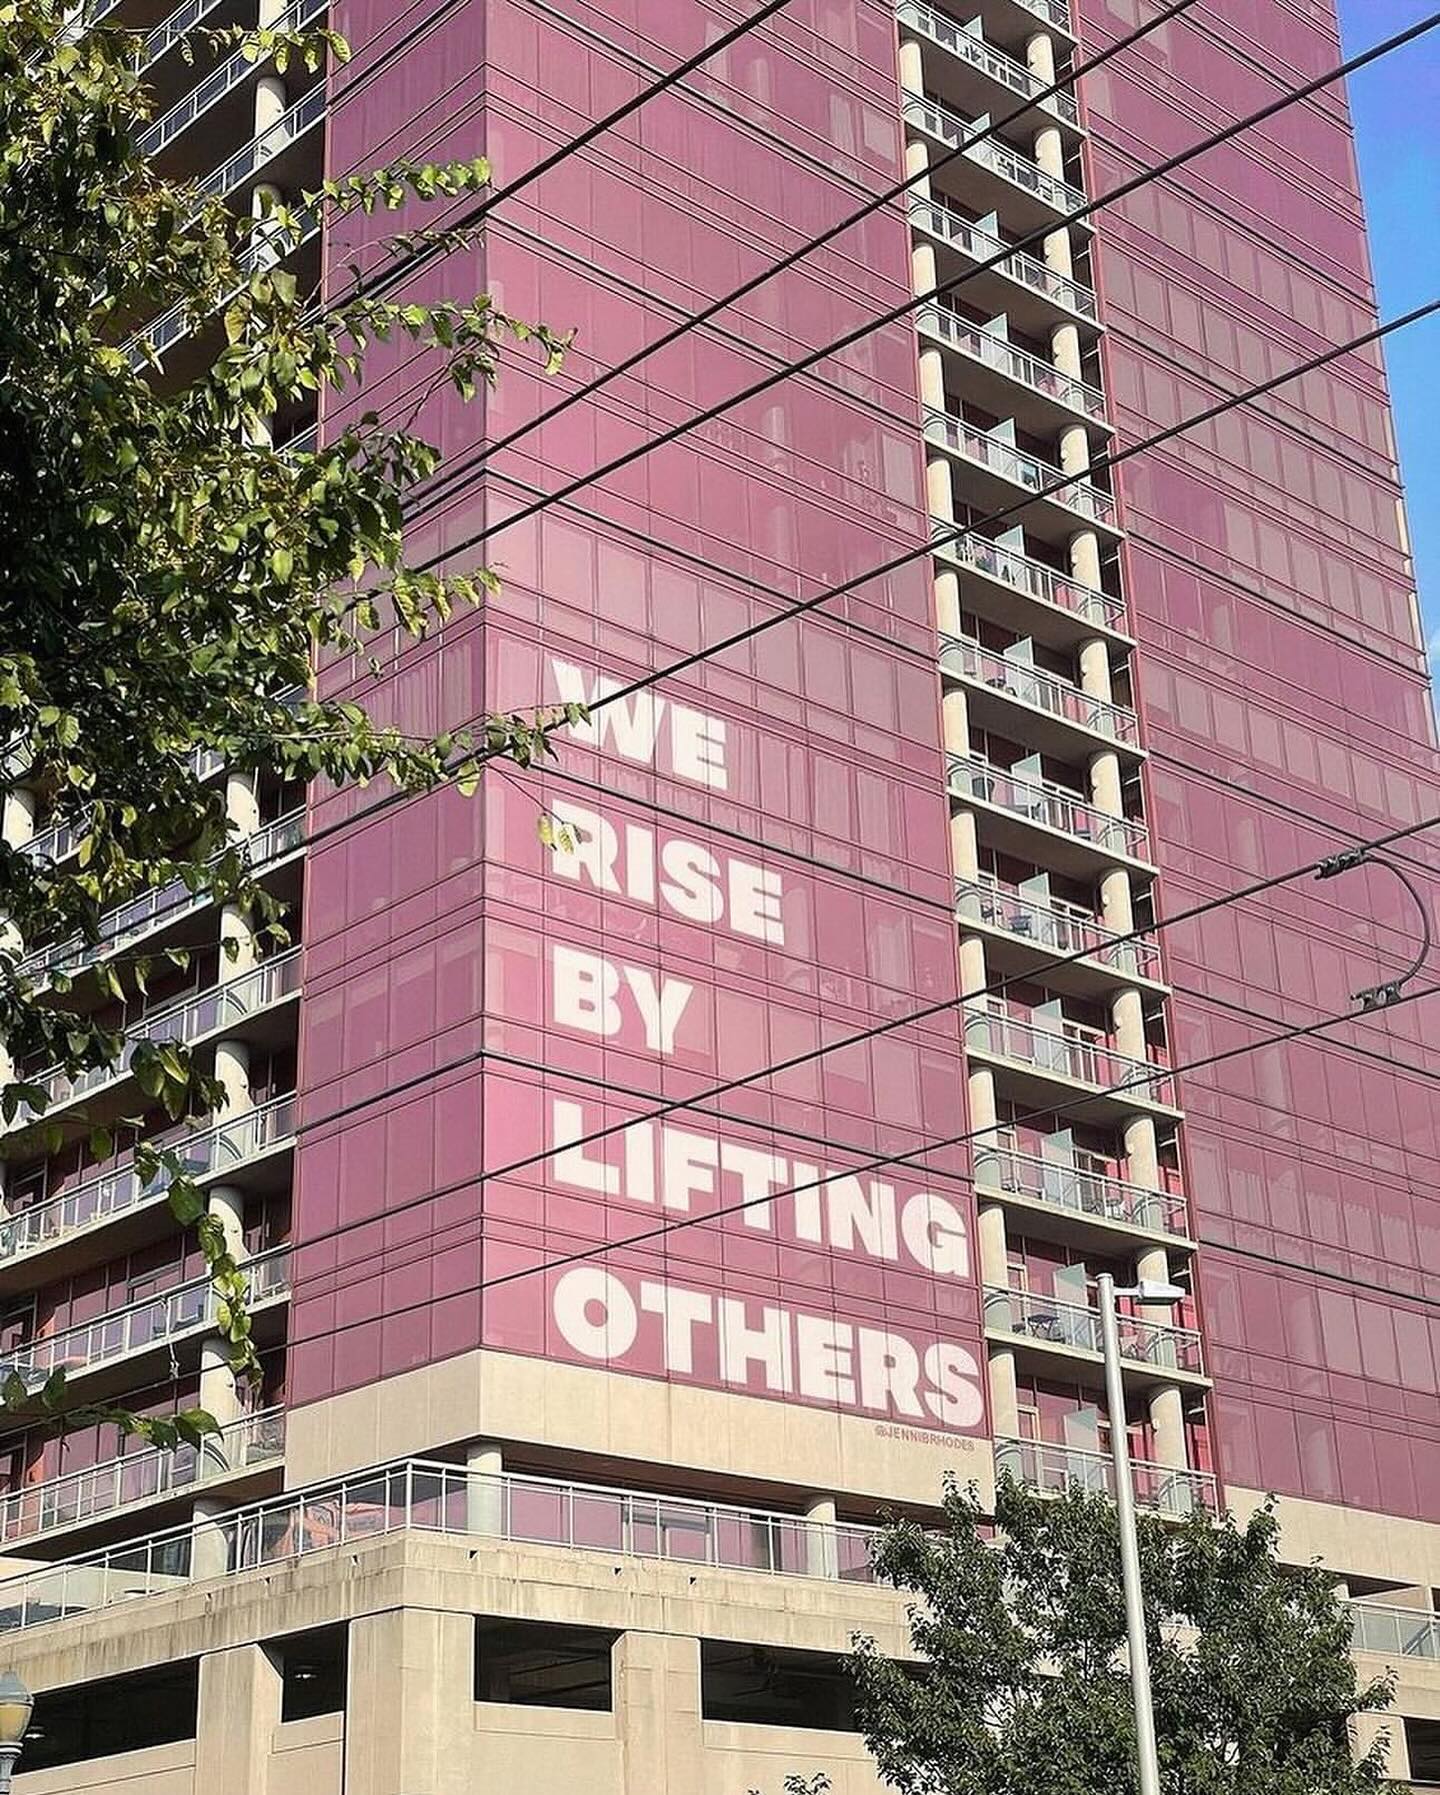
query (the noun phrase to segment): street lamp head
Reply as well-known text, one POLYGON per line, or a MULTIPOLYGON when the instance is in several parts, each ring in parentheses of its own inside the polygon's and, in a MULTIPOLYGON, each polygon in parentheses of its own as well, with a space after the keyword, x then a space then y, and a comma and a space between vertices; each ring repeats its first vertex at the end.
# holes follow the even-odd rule
POLYGON ((1143 1303, 1154 1305, 1176 1305, 1184 1301, 1187 1293, 1183 1288, 1169 1282, 1157 1280, 1147 1280, 1142 1278, 1138 1283, 1136 1294, 1143 1303))
POLYGON ((6 1671, 0 1677, 0 1745, 19 1745, 25 1736, 34 1706, 34 1697, 27 1687, 13 1671, 6 1671))

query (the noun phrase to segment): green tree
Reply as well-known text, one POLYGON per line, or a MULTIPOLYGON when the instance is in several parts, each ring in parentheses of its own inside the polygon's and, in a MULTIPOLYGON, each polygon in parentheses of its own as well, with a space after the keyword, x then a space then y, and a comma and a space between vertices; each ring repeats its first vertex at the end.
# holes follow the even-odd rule
MULTIPOLYGON (((546 329, 505 316, 482 294, 429 306, 375 298, 358 271, 324 307, 277 263, 310 218, 447 203, 486 186, 486 163, 398 164, 334 183, 253 219, 160 174, 139 149, 150 109, 131 35, 82 25, 58 0, 0 0, 0 755, 0 790, 42 793, 47 819, 79 831, 79 853, 62 863, 0 846, 0 1004, 2 1153, 56 1144, 62 1130, 44 1118, 48 1092, 24 1071, 53 1065, 69 1076, 115 1063, 122 1044, 105 1008, 144 991, 157 966, 142 955, 86 956, 110 906, 167 888, 205 894, 247 913, 264 949, 287 940, 284 914, 259 883, 227 817, 223 787, 202 777, 198 755, 220 755, 234 769, 270 768, 298 786, 385 778, 411 792, 451 779, 472 790, 486 754, 527 761, 545 751, 562 712, 482 718, 466 733, 419 741, 372 722, 363 704, 316 696, 313 668, 341 656, 379 676, 376 640, 420 636, 494 588, 483 567, 443 575, 408 570, 401 536, 406 495, 436 468, 437 452, 405 426, 390 427, 355 403, 368 346, 394 337, 429 353, 432 376, 469 400, 493 379, 505 344, 527 343, 553 369, 564 344, 546 329), (356 419, 322 448, 275 449, 271 426, 326 391, 345 392, 356 419), (204 352, 198 372, 180 384, 161 363, 140 325, 175 308, 204 352), (35 947, 72 942, 37 965, 35 947)), ((140 1176, 167 1179, 172 1209, 202 1240, 238 1369, 253 1368, 243 1277, 178 1155, 155 1150, 127 1123, 140 1176)), ((215 1113, 224 1094, 182 1046, 140 1042, 132 1063, 142 1091, 174 1119, 215 1113)), ((63 1424, 103 1414, 166 1445, 211 1425, 199 1412, 155 1424, 116 1409, 73 1408, 60 1372, 39 1392, 12 1375, 0 1393, 0 1408, 63 1424)), ((227 31, 197 35, 196 54, 243 54, 261 65, 347 54, 337 37, 227 31)), ((67 1120, 103 1159, 117 1142, 85 1117, 67 1120)), ((392 258, 426 241, 410 212, 388 244, 392 258)), ((446 239, 465 268, 466 234, 446 239)))
MULTIPOLYGON (((887 1660, 870 1640, 858 1641, 853 1662, 859 1724, 886 1782, 904 1795, 1121 1795, 1136 1789, 1133 1727, 1115 1510, 1107 1498, 1075 1489, 1059 1499, 1042 1498, 1002 1478, 992 1528, 972 1495, 947 1488, 944 1527, 933 1534, 907 1521, 882 1534, 875 1559, 880 1577, 907 1595, 911 1638, 920 1666, 887 1660)), ((1162 1786, 1168 1795, 1369 1795, 1383 1784, 1383 1740, 1360 1755, 1352 1749, 1352 1720, 1387 1708, 1393 1694, 1389 1680, 1361 1681, 1349 1650, 1350 1622, 1323 1570, 1282 1565, 1274 1509, 1266 1506, 1244 1525, 1199 1514, 1180 1525, 1142 1518, 1140 1541, 1162 1786)))

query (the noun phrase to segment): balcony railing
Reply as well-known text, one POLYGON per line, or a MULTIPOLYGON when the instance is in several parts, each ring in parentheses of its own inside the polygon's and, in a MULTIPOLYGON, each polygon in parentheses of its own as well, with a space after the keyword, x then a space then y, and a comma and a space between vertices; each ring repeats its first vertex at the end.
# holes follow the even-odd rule
POLYGON ((1045 498, 1086 519, 1112 529, 1117 525, 1114 499, 1084 477, 1066 475, 1060 467, 1043 461, 950 413, 927 408, 924 426, 926 439, 1004 479, 1032 496, 1045 498))
POLYGON ((1098 628, 1124 634, 1125 608, 1123 599, 1091 587, 1043 563, 985 537, 976 535, 952 536, 953 526, 933 519, 935 533, 948 538, 937 545, 936 554, 957 566, 967 568, 1022 592, 1044 604, 1073 615, 1098 628))
POLYGON ((12 1491, 0 1499, 0 1539, 11 1543, 57 1529, 96 1520, 129 1505, 170 1495, 226 1474, 276 1462, 284 1455, 285 1411, 277 1407, 237 1420, 206 1440, 200 1449, 184 1444, 172 1450, 145 1449, 12 1491))
POLYGON ((143 73, 171 48, 188 36, 201 21, 220 4, 223 0, 183 0, 182 4, 151 30, 144 40, 137 71, 143 73))
MULTIPOLYGON (((126 352, 133 368, 139 369, 147 365, 150 355, 161 356, 190 333, 197 321, 190 300, 182 300, 150 322, 127 343, 126 352)), ((257 237, 236 257, 239 264, 251 272, 274 264, 313 239, 321 231, 320 214, 312 208, 295 213, 292 228, 281 229, 277 223, 269 237, 257 237)))
MULTIPOLYGON (((896 12, 899 24, 921 35, 1002 86, 1027 100, 1041 93, 1049 83, 1042 82, 1025 67, 953 19, 918 0, 897 0, 896 12)), ((1061 91, 1037 102, 1042 108, 1072 126, 1079 127, 1079 107, 1073 93, 1061 91)))
MULTIPOLYGON (((238 50, 151 125, 139 138, 139 148, 144 155, 154 157, 210 108, 256 73, 261 63, 238 50)), ((274 31, 300 32, 324 12, 329 0, 293 0, 292 4, 272 23, 274 31)))
POLYGON ((983 647, 971 638, 941 635, 940 664, 947 671, 1008 694, 1031 707, 1129 746, 1138 746, 1138 719, 1133 711, 1084 692, 1080 687, 1040 668, 1005 657, 983 647))
MULTIPOLYGON (((1092 1308, 1017 1289, 986 1286, 983 1297, 985 1326, 989 1329, 1024 1336, 1042 1344, 1074 1348, 1097 1354, 1103 1354, 1100 1315, 1092 1308)), ((1199 1374, 1203 1371, 1200 1336, 1196 1331, 1154 1323, 1137 1316, 1122 1315, 1117 1319, 1121 1359, 1150 1367, 1199 1374)))
POLYGON ((1188 1231, 1185 1201, 1177 1192, 1144 1188, 1079 1166, 1023 1154, 1005 1145, 980 1145, 975 1148, 975 1179, 977 1186, 1020 1197, 1074 1214, 1183 1238, 1188 1231))
POLYGON ((1013 1063, 1089 1085, 1100 1092, 1118 1091, 1133 1099, 1149 1099, 1173 1106, 1172 1075, 1167 1067, 1120 1053, 1094 1032, 1065 1021, 1055 1028, 1005 1011, 999 999, 965 1007, 965 1040, 969 1050, 988 1053, 1013 1063))
POLYGON ((328 101, 326 89, 322 86, 312 90, 264 131, 254 136, 229 158, 200 180, 195 190, 198 199, 223 196, 254 175, 324 117, 328 101))
POLYGON ((1059 831, 1105 852, 1143 858, 1147 848, 1147 831, 1142 823, 1101 811, 1056 782, 1017 775, 975 756, 949 755, 949 779, 951 790, 1059 831))
POLYGON ((1023 251, 1014 251, 1002 261, 995 261, 1007 247, 1004 240, 980 229, 955 208, 934 197, 911 194, 906 202, 911 225, 927 231, 976 263, 992 264, 998 273, 1092 323, 1098 323, 1098 301, 1092 289, 1048 266, 1043 260, 1023 251))
POLYGON ((1089 911, 1058 898, 1032 898, 1004 889, 983 878, 979 881, 959 880, 956 884, 956 907, 958 920, 980 923, 1066 956, 1084 955, 1123 975, 1159 979, 1161 971, 1158 944, 1150 940, 1119 938, 1105 929, 1089 911))
POLYGON ((34 1111, 22 1104, 10 1126, 12 1131, 53 1112, 59 1106, 81 1100, 126 1078, 132 1059, 141 1044, 176 1043, 190 1045, 228 1026, 233 1025, 299 991, 302 951, 296 947, 238 976, 179 1001, 138 1016, 129 1024, 119 1061, 71 1076, 57 1068, 35 1079, 48 1090, 50 1103, 34 1111))
MULTIPOLYGON (((90 827, 88 816, 83 814, 56 823, 36 833, 17 850, 30 858, 60 862, 76 849, 90 827)), ((195 778, 207 781, 224 767, 224 757, 211 750, 200 749, 191 758, 195 778)))
MULTIPOLYGON (((77 973, 159 928, 209 906, 214 901, 207 892, 193 893, 183 880, 178 879, 165 886, 149 890, 109 911, 102 920, 102 939, 92 943, 72 936, 25 956, 18 967, 23 976, 34 979, 61 965, 70 973, 77 973)), ((296 850, 304 840, 305 810, 297 808, 237 843, 254 871, 263 871, 266 866, 296 850)))
POLYGON ((1354 1599, 1349 1605, 1353 1649, 1394 1659, 1413 1658, 1440 1660, 1440 1615, 1430 1611, 1375 1604, 1354 1599))
MULTIPOLYGON (((1114 1495, 1113 1466, 1108 1454, 1047 1442, 999 1438, 995 1439, 995 1469, 1044 1494, 1062 1494, 1072 1487, 1114 1495)), ((1218 1512, 1218 1494, 1215 1479, 1210 1473, 1173 1469, 1149 1462, 1132 1460, 1131 1469, 1136 1502, 1142 1507, 1173 1518, 1182 1518, 1200 1509, 1218 1512)))
MULTIPOLYGON (((964 157, 1031 195, 1060 215, 1081 211, 1087 203, 1085 194, 1077 187, 1045 171, 1036 162, 1008 144, 991 137, 983 137, 966 148, 964 157)), ((903 110, 906 122, 953 147, 966 143, 985 127, 985 120, 968 120, 929 97, 908 97, 903 110)))
POLYGON ((1030 390, 1097 423, 1105 424, 1106 398, 1099 389, 1016 346, 1004 338, 945 307, 931 305, 920 308, 916 315, 919 332, 936 338, 967 357, 998 372, 1030 390))
POLYGON ((1017 0, 1020 5, 1055 29, 1073 36, 1073 26, 1071 20, 1069 0, 1017 0))
POLYGON ((525 1477, 483 1477, 453 1465, 408 1460, 43 1566, 0 1581, 0 1631, 19 1629, 263 1567, 284 1565, 331 1546, 405 1532, 443 1533, 739 1571, 872 1582, 870 1526, 816 1524, 792 1514, 525 1477))
MULTIPOLYGON (((0 1263, 104 1224, 119 1215, 164 1199, 169 1183, 167 1174, 145 1183, 131 1165, 79 1185, 51 1199, 39 1202, 0 1222, 0 1263)), ((169 1143, 180 1156, 189 1174, 197 1179, 233 1171, 294 1136, 296 1114, 295 1098, 286 1095, 169 1143)))
MULTIPOLYGON (((17 1373, 28 1387, 36 1387, 56 1369, 64 1368, 73 1379, 153 1347, 173 1342, 215 1322, 217 1297, 210 1279, 204 1276, 24 1346, 0 1359, 0 1376, 17 1373)), ((288 1286, 288 1249, 280 1248, 247 1261, 242 1268, 249 1279, 249 1302, 255 1306, 282 1295, 288 1286)))

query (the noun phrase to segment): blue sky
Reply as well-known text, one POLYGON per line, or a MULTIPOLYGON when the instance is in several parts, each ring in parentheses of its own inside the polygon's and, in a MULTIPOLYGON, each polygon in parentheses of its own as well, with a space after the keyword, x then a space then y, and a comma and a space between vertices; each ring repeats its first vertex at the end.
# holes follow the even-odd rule
MULTIPOLYGON (((1392 317, 1440 295, 1440 28, 1350 78, 1350 96, 1382 318, 1392 317)), ((1440 434, 1436 430, 1437 384, 1435 369, 1440 360, 1439 316, 1389 338, 1385 345, 1423 610, 1430 641, 1432 671, 1440 675, 1440 434)), ((1346 55, 1352 55, 1417 21, 1433 9, 1433 0, 1338 0, 1346 55)))

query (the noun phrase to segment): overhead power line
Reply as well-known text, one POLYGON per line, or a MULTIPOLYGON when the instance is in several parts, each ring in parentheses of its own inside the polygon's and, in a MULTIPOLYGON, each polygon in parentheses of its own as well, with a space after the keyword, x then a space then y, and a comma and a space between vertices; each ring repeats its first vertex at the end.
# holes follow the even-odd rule
POLYGON ((919 308, 968 284, 1056 231, 1081 222, 1304 99, 1406 45, 1440 25, 1440 11, 1313 78, 1298 89, 1289 90, 1239 120, 1225 126, 1185 149, 1010 243, 995 254, 873 318, 639 444, 516 511, 449 546, 418 566, 423 570, 479 544, 593 484, 627 468, 644 457, 815 366, 919 308))
POLYGON ((973 148, 1031 114, 1042 104, 1191 8, 1198 0, 1176 0, 1145 22, 1035 92, 1020 106, 969 134, 921 170, 893 184, 813 238, 806 240, 697 312, 688 315, 663 334, 493 442, 485 445, 437 478, 431 491, 424 494, 425 503, 439 502, 452 484, 528 435, 591 398, 697 328, 702 327, 780 275, 820 251, 924 181, 965 156, 973 148))
MULTIPOLYGON (((1049 1105, 901 1153, 876 1155, 859 1164, 776 1191, 685 1216, 536 1262, 446 1293, 447 1300, 463 1294, 478 1294, 610 1255, 667 1240, 676 1234, 823 1189, 837 1177, 854 1177, 913 1164, 932 1153, 953 1150, 1030 1120, 1044 1120, 1094 1102, 1094 1095, 1088 1093, 1070 1102, 1049 1105)), ((1356 1018, 1355 1011, 1346 1011, 1286 1029, 1278 1033, 1105 1088, 1101 1094, 1114 1096, 1151 1084, 1225 1064, 1250 1053, 1317 1035, 1356 1018)), ((431 1306, 434 1298, 428 1297, 388 1310, 380 1317, 365 1317, 290 1337, 289 1346, 301 1346, 342 1334, 377 1319, 391 1322, 399 1315, 431 1306)), ((300 1252, 350 1228, 389 1219, 393 1210, 368 1222, 349 1223, 339 1230, 295 1243, 300 1252)), ((1400 1003, 1417 1002, 1440 993, 1440 983, 1402 996, 1400 1003)), ((432 1195, 427 1200, 476 1184, 480 1179, 473 1177, 432 1195)), ((433 1250, 437 1237, 427 1236, 421 1247, 427 1255, 433 1250)), ((474 1239, 483 1240, 484 1215, 474 1239)), ((345 1267, 345 1275, 353 1275, 355 1267, 345 1267)))
MULTIPOLYGON (((924 1022, 990 995, 1002 994, 1017 978, 1006 977, 966 994, 933 1003, 838 1038, 819 1047, 676 1099, 663 1101, 650 1111, 590 1132, 575 1139, 482 1171, 449 1187, 412 1198, 385 1211, 387 1218, 479 1182, 509 1176, 549 1159, 565 1148, 580 1148, 610 1138, 638 1124, 656 1121, 682 1110, 694 1110, 736 1090, 786 1074, 825 1057, 924 1022)), ((1117 942, 1137 940, 1293 882, 1310 874, 1321 876, 1332 857, 1320 857, 1301 866, 1222 895, 1158 921, 1150 931, 1137 930, 1112 938, 1117 942)), ((386 1089, 389 1098, 492 1057, 482 1046, 386 1089)), ((353 1101, 303 1121, 296 1133, 302 1138, 373 1105, 373 1097, 353 1101)), ((1440 814, 1364 843, 1366 851, 1379 852, 1396 842, 1440 825, 1440 814)), ((1089 957, 1084 952, 1057 956, 1023 975, 1032 980, 1089 957)), ((350 1223, 311 1237, 306 1245, 325 1241, 347 1231, 350 1223)), ((1162 1074, 1173 1077, 1177 1068, 1162 1074)))

